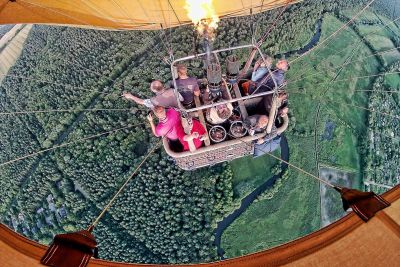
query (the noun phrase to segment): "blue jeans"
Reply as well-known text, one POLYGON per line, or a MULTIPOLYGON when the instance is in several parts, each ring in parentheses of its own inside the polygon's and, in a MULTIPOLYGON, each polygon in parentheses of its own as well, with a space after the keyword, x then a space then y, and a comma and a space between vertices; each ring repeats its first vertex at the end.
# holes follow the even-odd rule
POLYGON ((271 140, 265 142, 261 144, 255 144, 254 149, 253 157, 258 157, 263 155, 267 153, 270 153, 274 151, 280 147, 281 136, 277 136, 271 140))

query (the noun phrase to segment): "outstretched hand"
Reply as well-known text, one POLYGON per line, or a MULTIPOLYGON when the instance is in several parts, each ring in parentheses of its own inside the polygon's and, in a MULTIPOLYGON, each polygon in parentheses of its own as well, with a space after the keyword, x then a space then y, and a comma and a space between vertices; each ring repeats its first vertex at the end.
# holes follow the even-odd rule
POLYGON ((124 92, 122 95, 122 97, 126 98, 127 99, 132 99, 133 95, 132 94, 128 92, 124 92))

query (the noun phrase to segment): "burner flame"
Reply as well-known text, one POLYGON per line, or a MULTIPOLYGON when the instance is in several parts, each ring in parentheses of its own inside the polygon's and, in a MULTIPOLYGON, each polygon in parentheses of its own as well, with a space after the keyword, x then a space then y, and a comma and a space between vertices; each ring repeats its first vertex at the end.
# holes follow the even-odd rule
POLYGON ((213 6, 212 0, 186 0, 185 7, 188 13, 187 14, 194 24, 197 30, 200 35, 205 35, 212 38, 215 30, 218 26, 219 19, 213 6))

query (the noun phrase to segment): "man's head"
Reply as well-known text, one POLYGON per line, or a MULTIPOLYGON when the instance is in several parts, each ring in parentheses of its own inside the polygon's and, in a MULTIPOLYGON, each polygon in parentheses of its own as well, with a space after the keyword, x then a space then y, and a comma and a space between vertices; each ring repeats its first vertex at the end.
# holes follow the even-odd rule
POLYGON ((177 65, 177 70, 179 78, 183 77, 187 77, 187 68, 184 64, 181 64, 177 65))
POLYGON ((157 80, 156 80, 152 82, 150 86, 151 91, 154 91, 152 92, 157 93, 163 91, 164 87, 161 81, 157 80))
POLYGON ((286 72, 288 69, 289 68, 288 61, 284 59, 280 59, 282 60, 278 60, 278 62, 276 64, 276 68, 286 72))
POLYGON ((153 111, 156 117, 160 120, 164 120, 166 117, 166 111, 164 107, 159 106, 155 106, 153 109, 153 111))
POLYGON ((257 126, 261 128, 263 128, 267 127, 269 120, 268 116, 264 115, 261 115, 259 118, 258 123, 257 121, 257 126))
POLYGON ((218 116, 222 119, 228 119, 230 117, 231 113, 229 109, 226 104, 223 104, 216 106, 216 108, 218 116))

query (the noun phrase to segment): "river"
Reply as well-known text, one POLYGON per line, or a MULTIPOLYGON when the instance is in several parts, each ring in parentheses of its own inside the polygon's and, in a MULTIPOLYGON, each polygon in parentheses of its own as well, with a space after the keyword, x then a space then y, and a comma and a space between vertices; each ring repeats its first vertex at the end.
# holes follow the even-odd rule
POLYGON ((309 42, 306 45, 299 49, 290 51, 283 53, 277 54, 273 57, 278 58, 288 58, 294 55, 300 55, 305 53, 311 49, 319 42, 321 35, 321 28, 323 19, 321 18, 319 19, 318 19, 316 24, 315 27, 315 32, 313 36, 309 42))
MULTIPOLYGON (((269 188, 273 186, 276 180, 282 176, 288 167, 286 163, 281 163, 281 172, 277 175, 275 175, 267 180, 248 195, 241 201, 241 206, 223 219, 223 220, 218 223, 215 232, 215 239, 214 243, 217 248, 218 255, 223 258, 224 251, 221 247, 221 239, 222 235, 226 228, 246 210, 259 195, 269 188)), ((285 161, 289 161, 289 148, 288 143, 286 137, 282 134, 280 143, 281 151, 281 158, 285 161)))
MULTIPOLYGON (((284 174, 287 169, 287 164, 283 163, 281 165, 281 172, 266 180, 263 184, 258 187, 243 199, 240 207, 227 216, 221 221, 217 225, 215 232, 215 239, 214 243, 217 248, 217 252, 219 257, 224 260, 224 251, 221 247, 221 238, 224 231, 249 207, 258 196, 266 190, 272 187, 276 181, 278 179, 284 174)), ((300 55, 307 52, 315 46, 316 46, 320 39, 321 35, 321 28, 323 20, 321 17, 317 22, 315 26, 315 32, 312 38, 306 45, 299 49, 290 51, 283 53, 277 54, 273 57, 278 58, 287 58, 296 54, 300 55)), ((289 148, 288 143, 286 138, 283 134, 280 142, 281 152, 281 159, 289 162, 289 148)))

